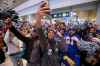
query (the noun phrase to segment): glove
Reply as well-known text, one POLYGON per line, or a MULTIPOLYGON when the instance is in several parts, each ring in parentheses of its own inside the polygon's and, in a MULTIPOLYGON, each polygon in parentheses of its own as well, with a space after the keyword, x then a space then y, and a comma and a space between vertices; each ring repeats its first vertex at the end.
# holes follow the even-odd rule
POLYGON ((75 62, 70 58, 68 56, 64 56, 63 59, 71 65, 69 66, 75 66, 75 62))

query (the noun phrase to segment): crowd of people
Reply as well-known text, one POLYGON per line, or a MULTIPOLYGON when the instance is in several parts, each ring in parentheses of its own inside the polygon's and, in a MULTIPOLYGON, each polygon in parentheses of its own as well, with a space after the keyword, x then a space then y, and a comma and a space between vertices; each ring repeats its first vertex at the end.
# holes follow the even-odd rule
MULTIPOLYGON (((80 25, 69 24, 65 24, 65 22, 57 21, 55 21, 55 24, 51 23, 50 24, 45 22, 43 24, 42 22, 43 16, 48 15, 49 13, 49 9, 45 2, 43 3, 40 8, 37 12, 36 17, 36 23, 35 25, 31 25, 28 21, 20 22, 17 20, 15 19, 18 19, 18 15, 17 17, 15 11, 7 11, 3 13, 0 14, 0 63, 3 63, 5 60, 5 53, 7 53, 16 60, 20 58, 20 59, 24 58, 27 62, 27 66, 96 66, 100 65, 100 35, 100 29, 98 29, 99 25, 93 24, 95 23, 86 22, 80 26, 80 25), (13 45, 15 46, 13 51, 9 49, 13 48, 10 46, 13 45), (5 36, 5 34, 6 35, 6 39, 5 36), (7 49, 8 47, 8 51, 7 49), (5 38, 5 41, 4 39, 5 38), (9 53, 10 52, 12 53, 9 53)), ((18 66, 20 66, 19 64, 18 66)))

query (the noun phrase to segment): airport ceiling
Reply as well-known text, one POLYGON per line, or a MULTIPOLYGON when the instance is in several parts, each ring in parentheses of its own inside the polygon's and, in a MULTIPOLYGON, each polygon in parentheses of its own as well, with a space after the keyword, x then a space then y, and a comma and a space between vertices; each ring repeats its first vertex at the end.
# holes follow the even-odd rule
POLYGON ((25 2, 29 0, 0 0, 0 11, 8 9, 12 9, 21 4, 24 2, 25 2))

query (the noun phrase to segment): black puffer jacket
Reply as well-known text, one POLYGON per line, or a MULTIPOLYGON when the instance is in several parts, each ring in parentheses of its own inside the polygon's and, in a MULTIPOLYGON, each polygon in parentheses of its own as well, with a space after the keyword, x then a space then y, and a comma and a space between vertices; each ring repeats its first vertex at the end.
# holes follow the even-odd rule
POLYGON ((6 59, 4 50, 7 51, 7 46, 3 40, 3 45, 5 45, 1 48, 3 49, 0 49, 0 64, 1 64, 6 61, 4 60, 6 59), (5 47, 5 49, 2 48, 5 47))

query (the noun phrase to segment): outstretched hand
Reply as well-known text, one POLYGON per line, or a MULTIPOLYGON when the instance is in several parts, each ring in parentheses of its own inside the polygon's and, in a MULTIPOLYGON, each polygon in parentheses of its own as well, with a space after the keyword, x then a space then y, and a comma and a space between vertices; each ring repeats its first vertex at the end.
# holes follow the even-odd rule
POLYGON ((48 2, 45 2, 43 1, 38 10, 36 14, 36 27, 39 27, 37 28, 41 27, 41 20, 43 17, 44 16, 48 15, 50 13, 50 9, 47 3, 48 2))
POLYGON ((41 17, 48 15, 50 13, 50 9, 47 3, 48 2, 43 1, 41 5, 40 6, 40 7, 37 12, 37 15, 41 17))

